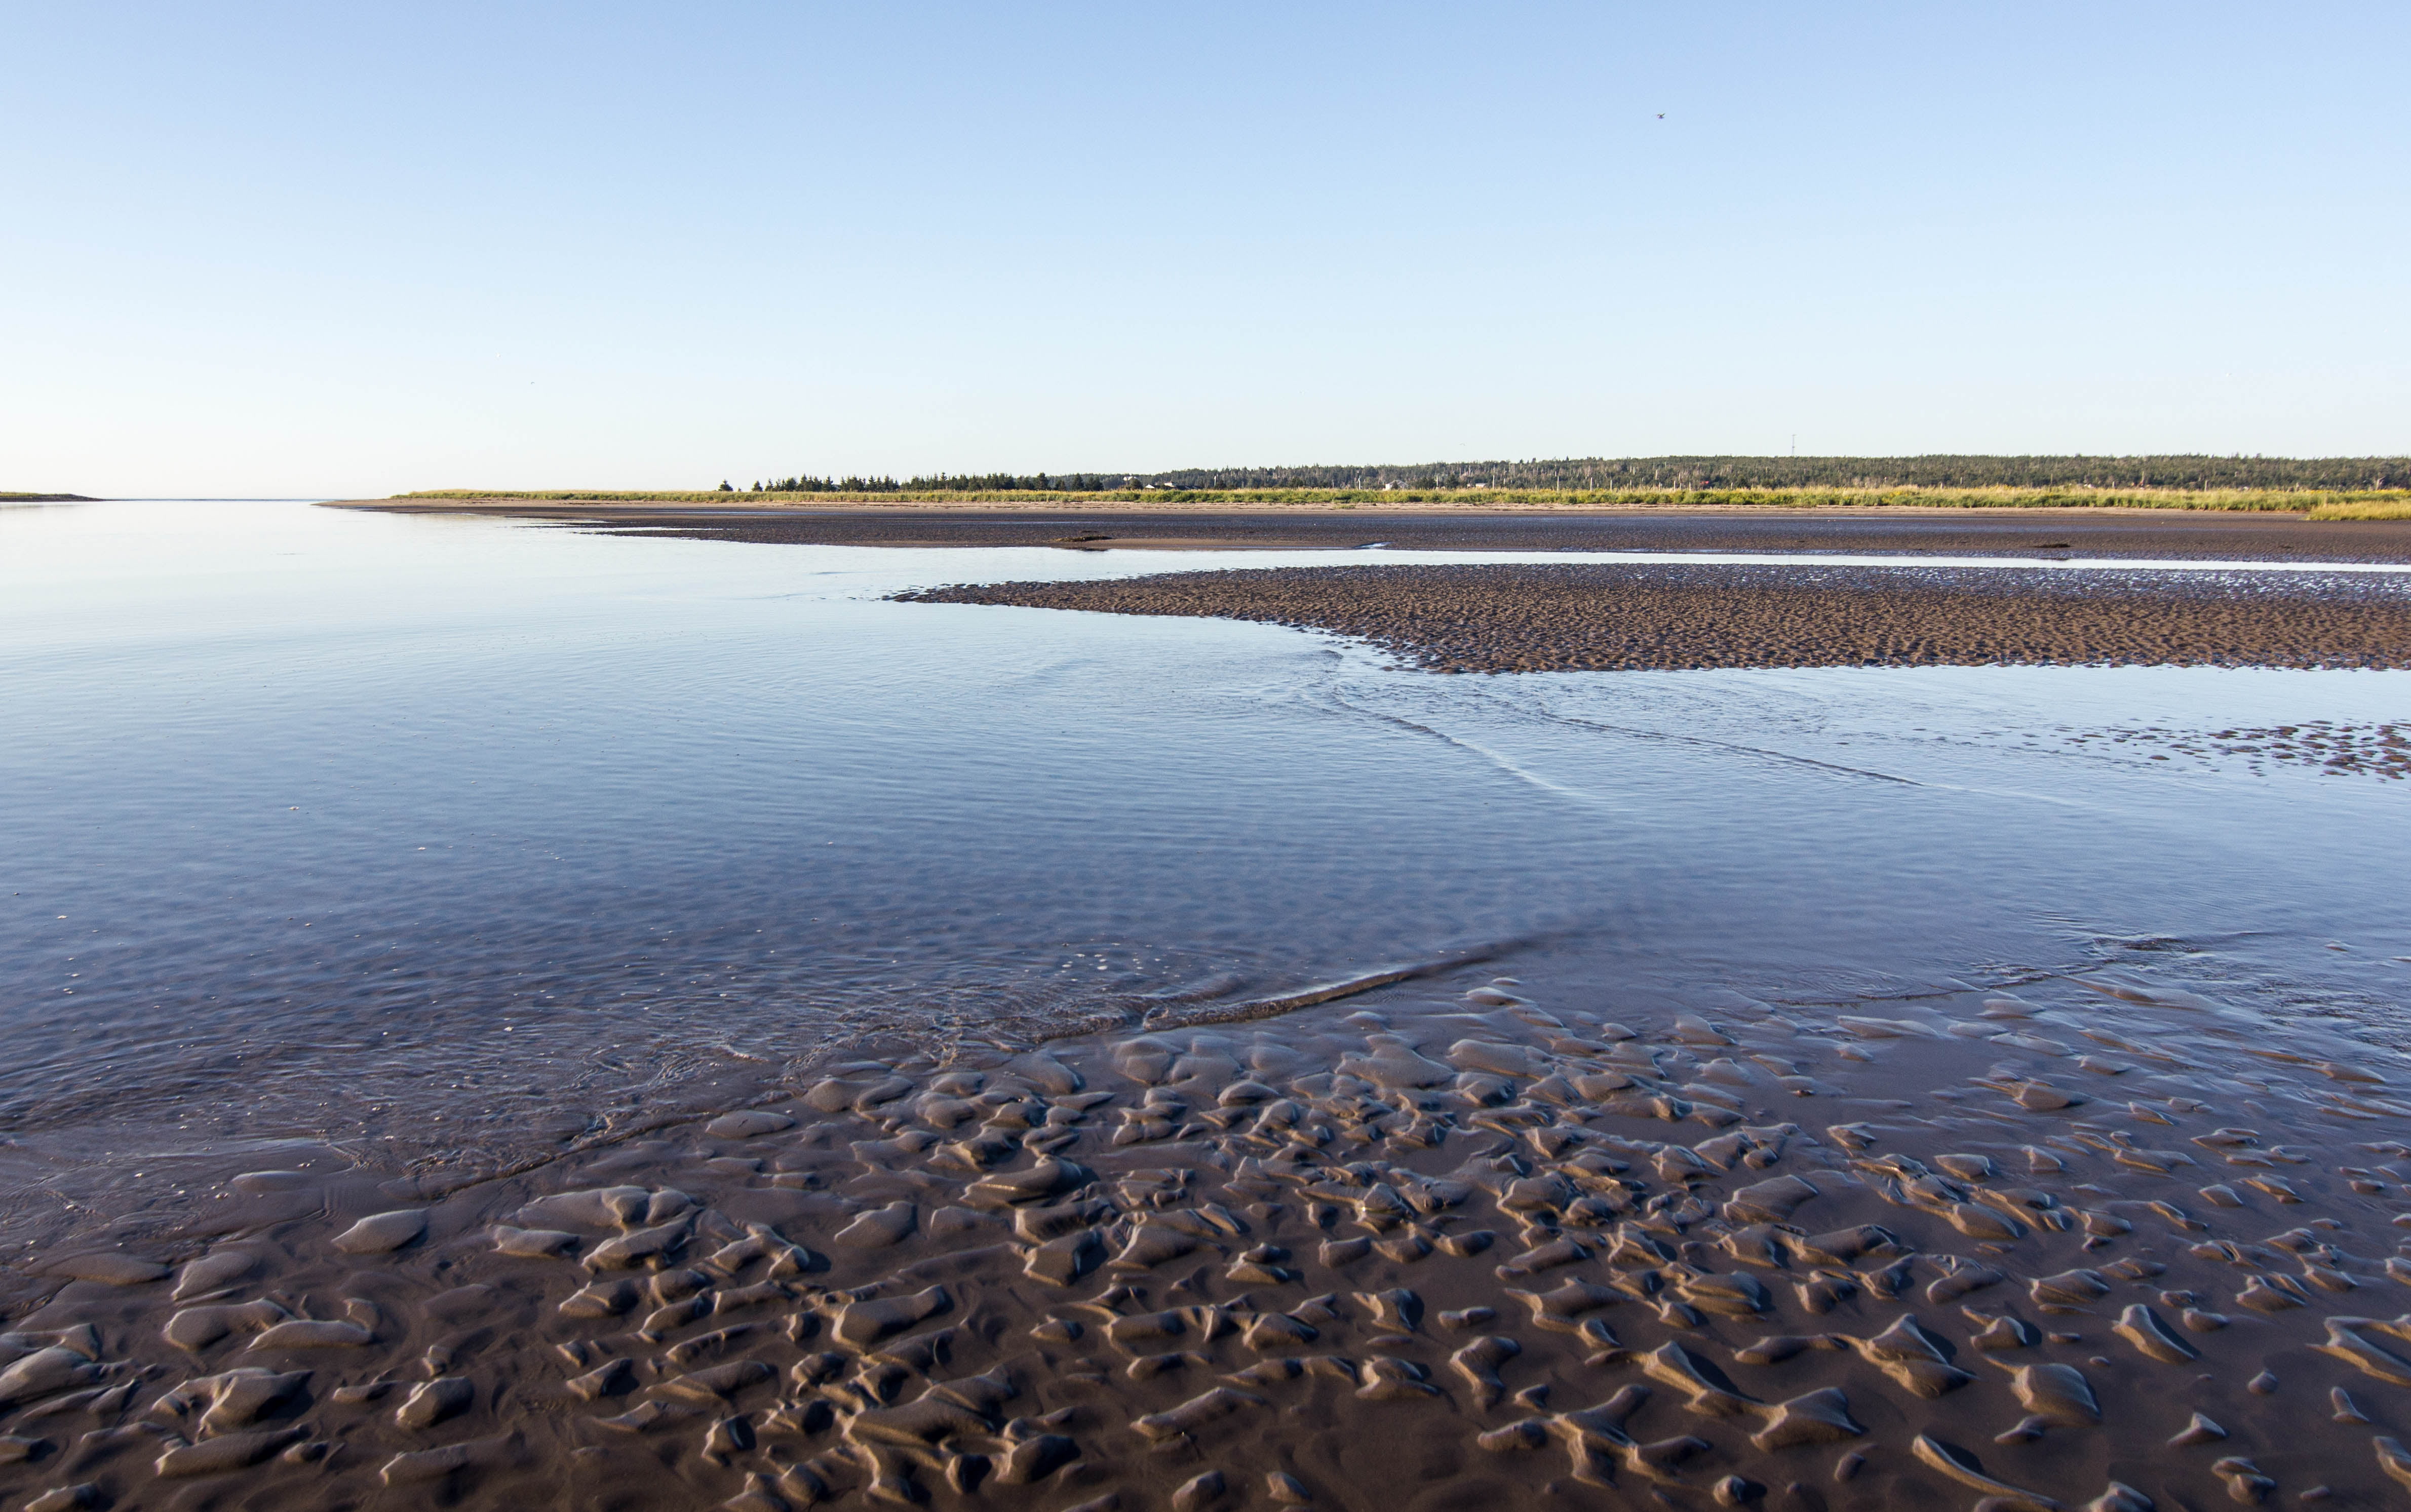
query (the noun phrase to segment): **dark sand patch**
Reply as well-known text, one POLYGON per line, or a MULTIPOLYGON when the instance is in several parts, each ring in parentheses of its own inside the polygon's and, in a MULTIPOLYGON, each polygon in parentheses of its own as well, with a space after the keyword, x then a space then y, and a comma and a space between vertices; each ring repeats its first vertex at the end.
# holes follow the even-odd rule
POLYGON ((2411 727, 2389 722, 2353 725, 2316 719, 2296 725, 2210 730, 2176 730, 2153 727, 2116 727, 2073 733, 2064 738, 2071 748, 2109 751, 2125 746, 2154 760, 2189 759, 2207 764, 2238 763, 2258 773, 2273 766, 2312 767, 2330 776, 2367 775, 2399 781, 2411 776, 2411 727))
POLYGON ((2411 562, 2411 521, 2311 523, 2294 516, 2205 511, 1820 509, 1571 511, 1371 506, 1347 510, 1303 506, 1242 508, 1198 506, 1120 509, 913 506, 814 509, 641 506, 496 500, 492 501, 347 501, 347 506, 413 513, 483 513, 558 521, 624 533, 763 543, 927 547, 1089 545, 1099 537, 1127 548, 1160 537, 1235 549, 1354 549, 1383 542, 1402 550, 1790 551, 2411 562))
POLYGON ((1124 580, 951 586, 896 595, 909 602, 1019 606, 1147 615, 1206 616, 1278 624, 1359 637, 1430 669, 1453 672, 1839 666, 2105 664, 2411 668, 2411 586, 2388 574, 2220 573, 1842 566, 1806 563, 1781 566, 1614 565, 1315 567, 1168 574, 1124 580))
POLYGON ((826 1066, 713 1118, 444 1195, 361 1172, 262 1171, 231 1177, 198 1218, 14 1257, 0 1346, 0 1492, 14 1505, 778 1507, 927 1504, 936 1507, 1762 1505, 1787 1512, 2390 1503, 2411 1480, 2411 1320, 2404 1319, 2402 1057, 2141 980, 2101 977, 1879 1003, 1775 1006, 1705 987, 1697 1004, 1534 1002, 1513 982, 1462 978, 1254 1024, 1127 1030, 974 1061, 902 1057, 826 1066))

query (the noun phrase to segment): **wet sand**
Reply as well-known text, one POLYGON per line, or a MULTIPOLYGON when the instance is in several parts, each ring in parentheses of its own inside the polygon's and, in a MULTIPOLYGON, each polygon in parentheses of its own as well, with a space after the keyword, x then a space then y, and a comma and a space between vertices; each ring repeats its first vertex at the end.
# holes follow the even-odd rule
POLYGON ((952 586, 897 595, 916 603, 1006 605, 1147 615, 1211 616, 1326 630, 1365 639, 1432 671, 1463 672, 1838 666, 2099 664, 2411 668, 2411 587, 2389 575, 2146 572, 1796 565, 1579 565, 1322 567, 1167 574, 1123 580, 952 586))
POLYGON ((1879 1002, 1769 1005, 1703 983, 1688 1006, 1587 989, 1553 995, 1464 970, 1249 1021, 1156 1022, 942 1063, 909 1052, 815 1068, 699 1119, 442 1194, 359 1174, 324 1147, 222 1182, 189 1220, 124 1219, 105 1240, 20 1255, 7 1276, 0 1380, 0 1491, 12 1506, 842 1506, 1486 1508, 1542 1505, 1769 1507, 1788 1512, 2393 1505, 2411 1485, 2411 1343, 2402 1056, 2130 976, 2058 977, 1879 1002))
POLYGON ((409 513, 483 513, 591 526, 621 533, 765 543, 886 546, 1061 546, 1076 549, 1352 549, 1383 542, 1403 550, 1799 551, 2411 562, 2411 521, 2309 522, 2297 516, 2206 511, 2090 510, 1746 509, 1597 511, 1365 506, 1347 511, 1316 506, 1042 507, 858 506, 815 509, 563 504, 541 501, 345 501, 345 506, 409 513))
POLYGON ((2103 749, 2125 745, 2161 749, 2149 759, 2165 760, 2183 757, 2215 766, 2224 758, 2241 763, 2258 774, 2273 766, 2312 767, 2332 775, 2369 775, 2397 781, 2411 777, 2411 727, 2387 722, 2357 726, 2316 719, 2293 726, 2185 731, 2145 727, 2124 727, 2078 732, 2066 737, 2070 746, 2103 749))

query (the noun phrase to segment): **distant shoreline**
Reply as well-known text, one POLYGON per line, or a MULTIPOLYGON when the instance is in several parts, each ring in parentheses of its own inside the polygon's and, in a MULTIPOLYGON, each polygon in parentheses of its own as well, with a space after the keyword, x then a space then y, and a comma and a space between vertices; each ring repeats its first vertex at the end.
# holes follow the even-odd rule
POLYGON ((44 493, 0 492, 0 504, 13 503, 89 502, 102 502, 95 498, 68 493, 44 493))
POLYGON ((2094 510, 2276 513, 2316 519, 2411 518, 2411 490, 2376 490, 2044 487, 1863 487, 1549 489, 1154 488, 1083 492, 1041 489, 845 492, 422 491, 381 500, 337 501, 358 508, 526 510, 583 506, 620 509, 700 506, 720 510, 826 509, 831 507, 1080 509, 1271 508, 1463 510, 1475 512, 1745 509, 2094 510))
POLYGON ((826 502, 814 506, 728 504, 711 509, 637 501, 560 501, 524 497, 416 498, 334 501, 330 506, 403 513, 498 515, 607 533, 753 543, 923 547, 1053 547, 1076 550, 1345 550, 1384 545, 1401 550, 1609 550, 2115 557, 2411 563, 2411 519, 2314 522, 2298 513, 2141 508, 1768 507, 1545 508, 1415 505, 1356 508, 1190 504, 959 504, 947 506, 826 502))

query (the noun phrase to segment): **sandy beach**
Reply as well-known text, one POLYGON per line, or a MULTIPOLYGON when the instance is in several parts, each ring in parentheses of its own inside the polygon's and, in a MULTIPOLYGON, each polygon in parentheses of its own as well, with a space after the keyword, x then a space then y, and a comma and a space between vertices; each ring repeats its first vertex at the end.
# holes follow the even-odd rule
POLYGON ((2404 1146, 2398 1057, 2297 1027, 2278 1045, 2258 1014, 2111 974, 1810 1012, 1702 986, 1690 1010, 1596 990, 1544 996, 1470 968, 1255 1021, 1184 1023, 1180 1011, 1013 1056, 858 1058, 693 1122, 446 1193, 300 1161, 231 1177, 198 1225, 41 1258, 11 1296, 0 1399, 11 1494, 106 1483, 140 1505, 723 1506, 754 1512, 822 1503, 1051 1507, 1615 1505, 2034 1509, 2390 1503, 2411 1480, 2411 1323, 2402 1319, 2404 1146))

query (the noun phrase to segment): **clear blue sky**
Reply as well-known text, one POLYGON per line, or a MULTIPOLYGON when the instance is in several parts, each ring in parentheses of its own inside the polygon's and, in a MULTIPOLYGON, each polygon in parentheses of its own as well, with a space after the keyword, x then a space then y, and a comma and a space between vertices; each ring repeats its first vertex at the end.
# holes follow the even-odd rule
POLYGON ((71 5, 8 2, 0 11, 10 100, 0 149, 0 487, 108 492, 355 492, 464 485, 690 487, 790 471, 1013 470, 1708 452, 2045 451, 2404 452, 2411 446, 2411 116, 2402 106, 2411 8, 2397 5, 1745 6, 71 5))

